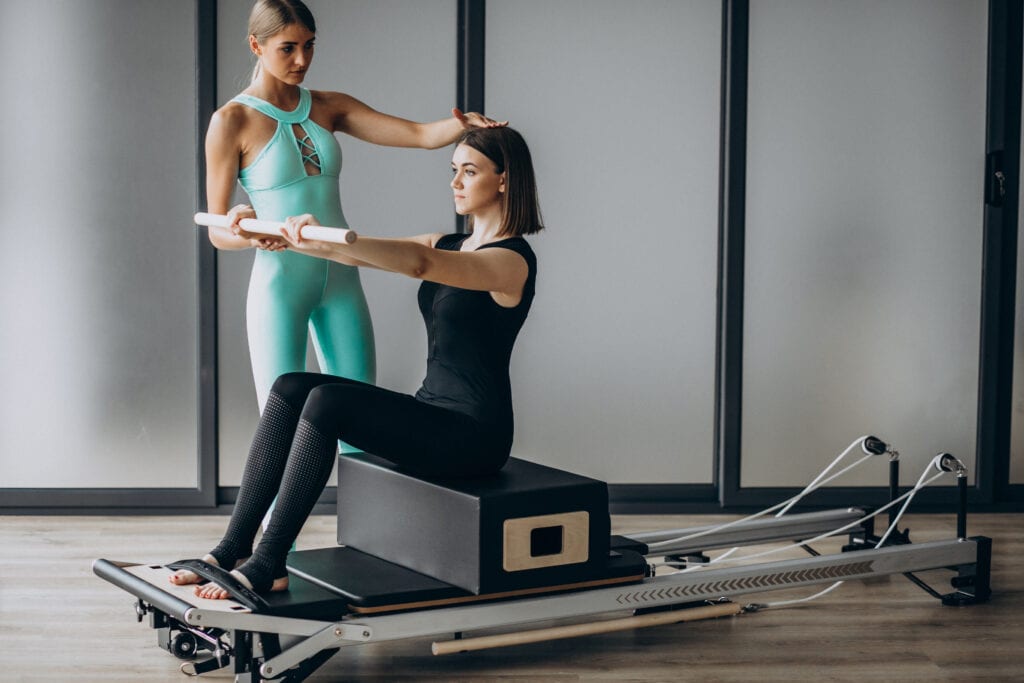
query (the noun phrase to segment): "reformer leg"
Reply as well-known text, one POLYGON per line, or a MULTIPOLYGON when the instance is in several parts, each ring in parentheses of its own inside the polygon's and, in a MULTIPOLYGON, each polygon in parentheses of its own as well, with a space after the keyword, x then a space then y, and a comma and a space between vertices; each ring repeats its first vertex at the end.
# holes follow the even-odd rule
POLYGON ((956 567, 957 575, 950 580, 955 592, 941 596, 942 605, 953 606, 963 606, 987 602, 991 595, 991 539, 986 537, 970 537, 977 544, 977 558, 975 563, 956 567))

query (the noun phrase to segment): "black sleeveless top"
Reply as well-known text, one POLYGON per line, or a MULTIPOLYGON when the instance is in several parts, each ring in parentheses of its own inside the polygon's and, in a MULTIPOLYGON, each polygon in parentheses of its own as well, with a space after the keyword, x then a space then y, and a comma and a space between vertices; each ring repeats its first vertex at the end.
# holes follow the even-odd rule
MULTIPOLYGON (((427 371, 423 384, 416 394, 418 400, 464 413, 504 431, 511 438, 513 419, 509 373, 510 356, 518 333, 526 318, 535 294, 536 258, 527 241, 521 237, 513 237, 484 245, 479 248, 505 248, 520 254, 529 266, 520 304, 509 309, 498 305, 487 291, 475 291, 424 281, 419 287, 418 304, 426 326, 428 341, 427 371)), ((440 238, 434 248, 457 252, 468 234, 449 234, 440 238)))

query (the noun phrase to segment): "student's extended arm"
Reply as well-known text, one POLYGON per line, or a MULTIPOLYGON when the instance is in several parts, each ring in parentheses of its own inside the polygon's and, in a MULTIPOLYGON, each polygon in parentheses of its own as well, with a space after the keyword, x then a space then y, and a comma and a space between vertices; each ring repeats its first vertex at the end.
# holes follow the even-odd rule
POLYGON ((528 275, 528 267, 523 257, 510 249, 484 249, 466 252, 441 250, 433 247, 440 235, 434 234, 402 239, 368 237, 361 235, 353 244, 343 245, 301 239, 302 225, 316 225, 315 218, 307 214, 287 219, 282 234, 292 247, 304 253, 352 265, 366 265, 412 277, 470 290, 487 291, 517 303, 528 275))

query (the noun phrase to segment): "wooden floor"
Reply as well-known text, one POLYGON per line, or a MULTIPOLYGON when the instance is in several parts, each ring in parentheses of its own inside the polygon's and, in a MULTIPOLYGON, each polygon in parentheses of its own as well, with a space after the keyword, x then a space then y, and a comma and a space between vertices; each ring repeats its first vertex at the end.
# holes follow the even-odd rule
MULTIPOLYGON (((771 610, 729 618, 441 657, 430 655, 430 638, 355 647, 332 658, 310 681, 603 681, 607 682, 712 681, 929 681, 1024 681, 1024 515, 975 515, 969 522, 969 534, 994 538, 993 597, 989 604, 960 608, 944 607, 900 576, 850 583, 817 601, 795 608, 771 610)), ((135 621, 132 597, 92 575, 89 563, 95 558, 160 562, 205 553, 219 537, 227 518, 208 517, 0 517, 0 682, 49 682, 58 681, 177 683, 189 680, 178 672, 179 661, 155 645, 155 632, 135 621)), ((712 523, 725 517, 629 517, 613 518, 616 533, 712 523)), ((949 516, 911 516, 905 521, 915 542, 952 537, 955 523, 949 516)), ((299 540, 299 549, 333 544, 334 518, 312 517, 299 540)), ((810 594, 808 590, 743 597, 743 602, 776 600, 810 594)), ((947 571, 922 575, 943 592, 948 592, 947 571)), ((831 552, 839 545, 829 541, 818 549, 831 552)), ((230 680, 230 676, 210 674, 203 679, 230 680)))

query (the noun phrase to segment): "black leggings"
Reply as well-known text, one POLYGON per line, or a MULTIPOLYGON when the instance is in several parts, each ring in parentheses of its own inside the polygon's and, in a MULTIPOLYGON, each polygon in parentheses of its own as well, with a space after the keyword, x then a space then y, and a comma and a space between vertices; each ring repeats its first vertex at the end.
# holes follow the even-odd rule
POLYGON ((425 403, 411 396, 345 378, 315 373, 289 373, 279 377, 272 389, 307 421, 324 434, 331 435, 361 450, 387 459, 407 470, 428 476, 461 477, 478 476, 497 472, 507 460, 511 444, 510 439, 497 433, 495 428, 481 423, 466 414, 425 403))
POLYGON ((250 558, 237 569, 247 577, 256 591, 267 591, 274 579, 286 576, 285 558, 326 483, 333 468, 339 438, 364 451, 385 458, 407 470, 426 476, 479 476, 499 471, 509 456, 511 438, 465 414, 421 402, 414 397, 340 377, 311 373, 291 373, 280 376, 273 386, 251 446, 234 510, 223 540, 211 553, 222 568, 232 569, 238 559, 250 558), (256 531, 276 495, 277 502, 266 530, 255 552, 251 551, 256 531))

